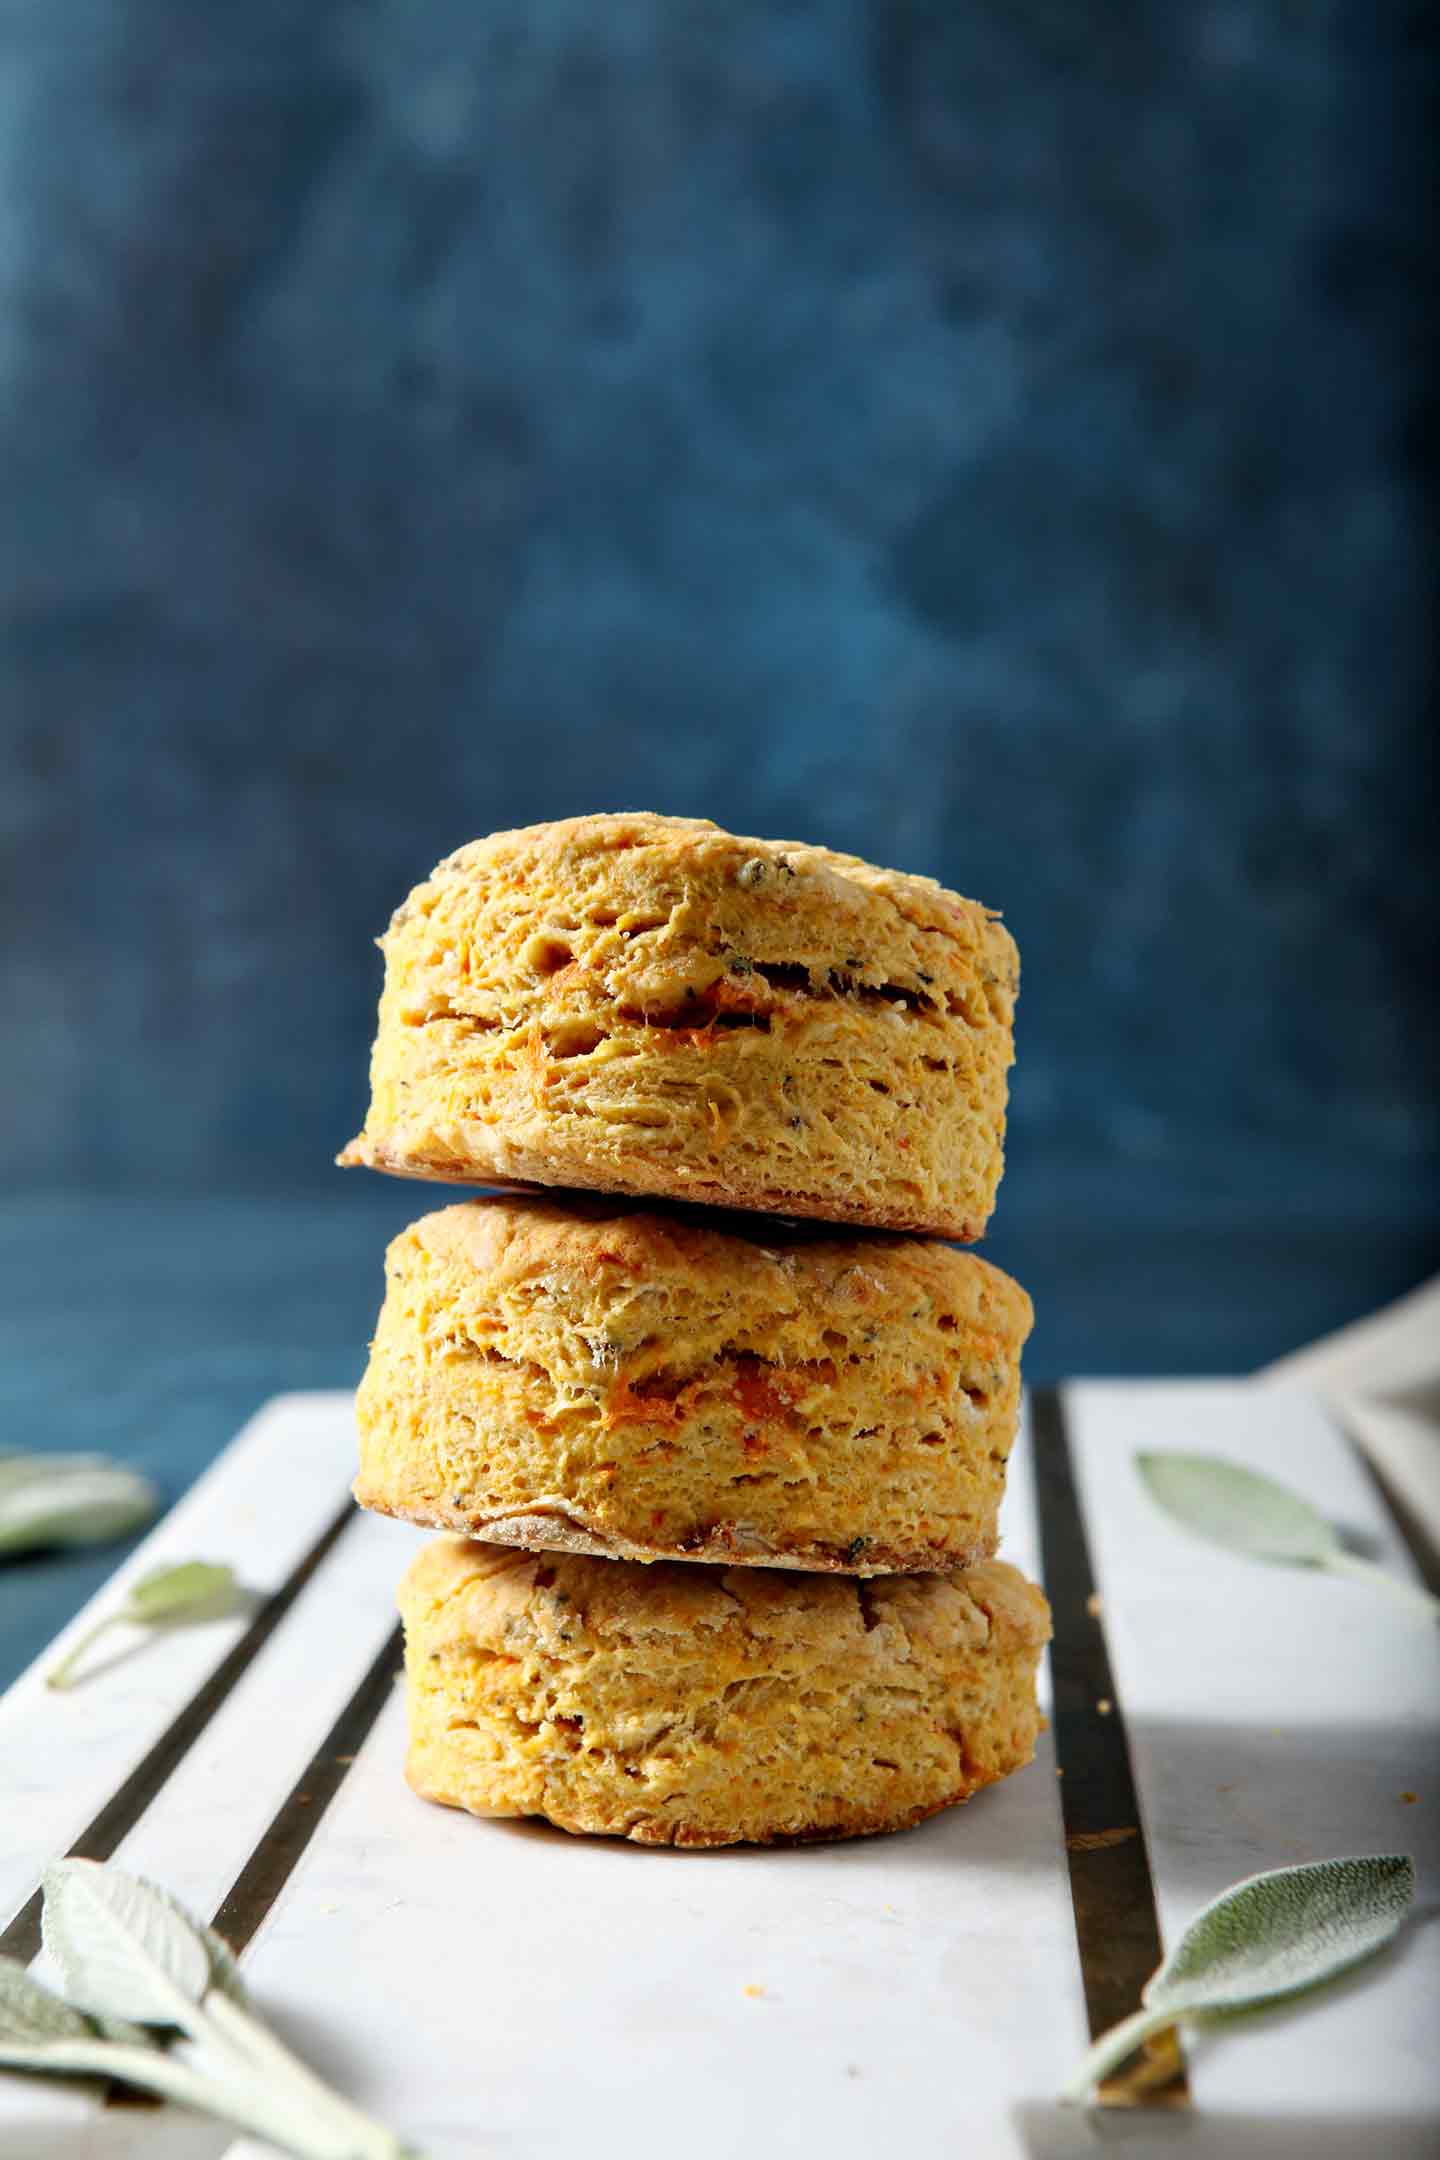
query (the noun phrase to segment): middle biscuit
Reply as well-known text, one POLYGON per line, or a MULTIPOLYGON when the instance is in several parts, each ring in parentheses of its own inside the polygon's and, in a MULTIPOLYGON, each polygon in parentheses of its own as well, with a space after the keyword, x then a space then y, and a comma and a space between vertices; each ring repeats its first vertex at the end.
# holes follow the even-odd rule
POLYGON ((357 1404, 361 1454, 356 1496, 364 1507, 497 1542, 645 1560, 681 1558, 864 1574, 955 1570, 989 1556, 1019 1409, 1019 1354, 1033 1319, 1027 1294, 994 1266, 939 1242, 646 1209, 570 1195, 564 1200, 481 1199, 429 1213, 396 1238, 387 1253, 387 1292, 357 1404))

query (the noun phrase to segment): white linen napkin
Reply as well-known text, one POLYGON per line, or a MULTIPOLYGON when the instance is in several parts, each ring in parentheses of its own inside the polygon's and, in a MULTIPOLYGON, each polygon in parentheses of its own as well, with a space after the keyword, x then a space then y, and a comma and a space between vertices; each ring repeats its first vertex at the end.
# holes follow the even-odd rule
POLYGON ((1257 1380, 1303 1387, 1318 1396, 1363 1448, 1384 1481, 1425 1536, 1433 1552, 1440 1553, 1440 1280, 1438 1276, 1387 1308, 1261 1370, 1257 1380))

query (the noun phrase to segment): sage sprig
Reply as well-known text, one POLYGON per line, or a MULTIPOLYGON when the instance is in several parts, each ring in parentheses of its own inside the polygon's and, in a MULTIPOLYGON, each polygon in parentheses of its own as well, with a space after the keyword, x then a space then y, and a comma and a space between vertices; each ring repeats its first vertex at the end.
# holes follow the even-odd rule
POLYGON ((114 1625, 162 1628, 193 1624, 225 1616, 237 1609, 246 1595, 229 1565, 192 1560, 155 1569, 131 1585, 122 1603, 83 1633, 46 1677, 47 1686, 58 1690, 75 1684, 75 1669, 95 1641, 114 1625))
POLYGON ((155 1484, 138 1472, 95 1453, 0 1453, 0 1554, 104 1543, 116 1539, 150 1520, 158 1510, 160 1496, 155 1484))
POLYGON ((0 2068, 115 2078, 231 2123, 302 2160, 406 2160, 407 2151, 393 2133, 363 2115, 309 2071, 252 2015, 230 1949, 160 1887, 94 1862, 69 1860, 47 1871, 42 1925, 45 1948, 60 1973, 66 2000, 41 1985, 13 1960, 0 1960, 0 2068))
POLYGON ((1198 1915, 1142 1991, 1142 2008, 1109 2030, 1091 2048, 1061 2096, 1077 2102, 1149 2038, 1179 2021, 1224 2017, 1311 1989, 1373 1954, 1397 1933, 1414 1893, 1414 1862, 1404 1855, 1335 1859, 1285 1868, 1248 1878, 1210 1903, 1198 1915))
POLYGON ((1210 1542, 1251 1557, 1277 1563, 1327 1569, 1357 1578, 1432 1619, 1440 1616, 1440 1598, 1347 1551, 1333 1525, 1299 1494, 1247 1466, 1213 1456, 1168 1451, 1138 1453, 1136 1464, 1151 1496, 1179 1524, 1210 1542))

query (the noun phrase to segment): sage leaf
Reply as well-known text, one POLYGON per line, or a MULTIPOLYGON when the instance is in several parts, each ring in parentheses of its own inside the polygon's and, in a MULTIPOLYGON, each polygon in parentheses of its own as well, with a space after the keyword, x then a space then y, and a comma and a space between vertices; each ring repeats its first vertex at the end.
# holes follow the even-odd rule
POLYGON ((326 2085, 249 2012, 229 1947, 160 1886, 93 1861, 59 1861, 45 1874, 42 1931, 46 1949, 59 1968, 69 2001, 62 2004, 15 1966, 15 2011, 6 2025, 8 1975, 0 1962, 0 2068, 117 2077, 252 2131, 300 2160, 406 2160, 407 2147, 326 2085), (177 2027, 181 2038, 167 2051, 143 2026, 177 2027))
POLYGON ((60 1662, 47 1675, 47 1685, 57 1690, 74 1684, 75 1669, 96 1640, 115 1624, 165 1628, 186 1625, 226 1616, 238 1607, 246 1595, 229 1565, 199 1561, 190 1561, 165 1566, 137 1579, 115 1611, 105 1615, 73 1643, 60 1662))
POLYGON ((211 1927, 194 1916, 169 1892, 161 1886, 147 1880, 144 1886, 198 1935, 209 1957, 211 1988, 241 2007, 247 2006, 248 1996, 235 1954, 230 1945, 211 1927))
POLYGON ((159 1492, 150 1479, 99 1454, 25 1454, 0 1456, 0 1554, 102 1543, 122 1536, 151 1519, 159 1506, 159 1492))
POLYGON ((144 1881, 93 1861, 60 1861, 45 1871, 42 1934, 45 1947, 57 1963, 70 2004, 97 2017, 117 2017, 138 2024, 192 2026, 190 2011, 199 2005, 212 1985, 211 1951, 182 1908, 144 1881))
POLYGON ((46 1452, 0 1449, 0 1501, 19 1488, 34 1481, 46 1482, 122 1468, 105 1455, 94 1452, 59 1451, 46 1452))
POLYGON ((85 2017, 35 1980, 21 1963, 11 1958, 0 1958, 0 2044, 18 2047, 39 2046, 56 2039, 91 2037, 91 2026, 85 2017))
POLYGON ((1222 1457, 1169 1451, 1138 1453, 1135 1463, 1152 1498, 1180 1525, 1210 1542, 1246 1556, 1276 1563, 1320 1568, 1357 1577, 1432 1618, 1440 1615, 1440 1599, 1347 1551, 1335 1527, 1302 1496, 1261 1473, 1222 1457))
POLYGON ((59 2038, 40 2044, 11 2043, 0 2032, 0 2069, 107 2078, 174 2100, 199 2113, 208 2114, 256 2136, 298 2160, 407 2160, 402 2147, 385 2132, 389 2144, 358 2142, 347 2126, 304 2111, 292 2096, 272 2091, 261 2077, 237 2080, 233 2074, 214 2075, 159 2049, 115 2044, 97 2036, 59 2038))
POLYGON ((88 2021, 95 2036, 103 2040, 128 2046, 153 2047, 161 2044, 154 2031, 144 2026, 122 2018, 107 2016, 92 2016, 88 2021))
POLYGON ((1222 1458, 1178 1452, 1148 1452, 1137 1455, 1137 1465, 1152 1496, 1181 1524, 1210 1541, 1259 1558, 1318 1566, 1341 1547, 1337 1532, 1306 1500, 1275 1481, 1243 1465, 1222 1458))
POLYGON ((120 2018, 88 2018, 34 1979, 22 1963, 0 1956, 0 2046, 23 2047, 46 2044, 53 2039, 90 2039, 96 2037, 141 2047, 156 2044, 150 2031, 120 2018))
POLYGON ((1146 1988, 1142 1998, 1148 2006, 1232 2011, 1272 2001, 1315 1985, 1369 1956, 1395 1935, 1415 1892, 1415 1870, 1409 1856, 1387 1855, 1301 1864, 1248 1878, 1202 1909, 1146 1988))
POLYGON ((234 1610, 242 1592, 236 1577, 229 1565, 199 1561, 191 1561, 156 1569, 131 1585, 123 1610, 126 1617, 134 1622, 155 1626, 221 1616, 234 1610))
POLYGON ((1331 1859, 1284 1868, 1245 1879, 1203 1908, 1142 1991, 1142 2009, 1107 2032, 1092 2047, 1065 2091, 1066 2099, 1079 2099, 1149 2037, 1180 2019, 1216 2018, 1271 2003, 1317 1986, 1373 1955, 1397 1933, 1415 1891, 1414 1863, 1407 1855, 1331 1859))

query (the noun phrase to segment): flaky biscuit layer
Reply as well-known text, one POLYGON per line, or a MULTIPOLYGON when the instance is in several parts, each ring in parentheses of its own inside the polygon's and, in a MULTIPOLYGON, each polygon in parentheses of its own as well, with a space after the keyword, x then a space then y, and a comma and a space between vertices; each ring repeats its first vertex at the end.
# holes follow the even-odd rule
POLYGON ((688 1847, 832 1838, 906 1827, 1029 1762, 1040 1727, 1034 1676, 1050 1623, 1043 1595, 1007 1564, 992 1561, 952 1576, 852 1579, 664 1564, 650 1568, 575 1556, 523 1554, 447 1537, 419 1553, 402 1584, 410 1726, 407 1777, 421 1796, 483 1815, 542 1815, 564 1829, 688 1847))
POLYGON ((669 1557, 862 1573, 955 1569, 994 1551, 999 1504, 1018 1417, 1021 1348, 1031 1324, 1030 1301, 1015 1282, 979 1258, 931 1241, 649 1210, 588 1195, 564 1201, 489 1198, 443 1209, 418 1220, 389 1247, 386 1296, 357 1404, 361 1454, 356 1494, 365 1507, 500 1542, 648 1560, 669 1557))
POLYGON ((339 1159, 401 1174, 455 1181, 578 1186, 973 1239, 984 1232, 1000 1176, 1019 957, 992 912, 935 884, 811 846, 737 838, 706 822, 633 813, 588 817, 491 836, 458 851, 407 898, 381 942, 386 964, 365 1129, 339 1159))

